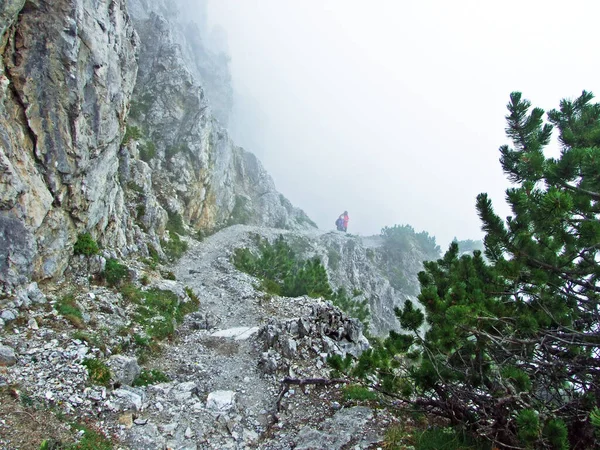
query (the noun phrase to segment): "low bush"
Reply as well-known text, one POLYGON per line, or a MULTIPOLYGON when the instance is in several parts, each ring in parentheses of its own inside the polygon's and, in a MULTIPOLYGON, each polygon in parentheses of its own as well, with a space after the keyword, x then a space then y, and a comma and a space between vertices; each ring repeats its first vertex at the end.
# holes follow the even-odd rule
POLYGON ((156 156, 157 152, 157 151, 156 147, 154 143, 150 141, 140 145, 139 150, 140 159, 147 163, 148 163, 156 156))
POLYGON ((128 267, 124 265, 119 263, 116 259, 111 258, 106 261, 105 269, 103 273, 103 277, 109 286, 118 286, 125 280, 129 277, 129 271, 128 267))
POLYGON ((365 387, 360 385, 346 385, 342 390, 345 399, 347 400, 368 401, 377 399, 377 393, 372 391, 365 387))
POLYGON ((175 274, 171 271, 162 271, 161 274, 164 279, 176 281, 176 278, 175 274))
POLYGON ((134 126, 128 126, 127 125, 125 134, 122 141, 124 145, 128 143, 132 140, 138 140, 142 137, 142 133, 138 127, 134 126))
POLYGON ((140 376, 136 377, 132 384, 134 386, 145 386, 170 381, 169 377, 159 370, 155 369, 148 370, 142 369, 140 376))
POLYGON ((164 251, 168 258, 172 261, 179 259, 185 252, 188 248, 188 244, 184 241, 182 241, 177 233, 170 233, 170 240, 161 240, 161 245, 164 251))
POLYGON ((136 313, 136 319, 144 328, 145 333, 151 338, 158 340, 163 340, 172 336, 175 330, 176 324, 182 322, 185 315, 198 310, 198 302, 195 294, 191 301, 185 302, 180 302, 176 294, 170 291, 155 289, 151 289, 145 292, 140 292, 139 296, 141 296, 136 313))
POLYGON ((77 328, 84 328, 84 325, 82 313, 76 303, 75 297, 71 293, 61 298, 58 302, 56 307, 58 312, 72 325, 77 328))
POLYGON ((94 429, 89 426, 80 424, 73 424, 72 426, 81 436, 81 437, 78 443, 61 447, 67 450, 112 450, 113 446, 111 442, 101 431, 94 429))
POLYGON ((99 252, 99 248, 96 242, 92 237, 91 234, 86 232, 87 233, 80 234, 74 246, 74 255, 80 255, 91 256, 96 254, 99 252))
POLYGON ((91 381, 95 384, 109 387, 111 373, 109 368, 106 364, 99 360, 94 358, 83 359, 82 365, 86 367, 91 381))
POLYGON ((171 233, 176 233, 180 235, 187 235, 182 217, 179 213, 175 212, 168 212, 168 220, 166 225, 166 229, 171 233))
POLYGON ((239 248, 234 252, 233 261, 236 268, 257 277, 262 280, 262 288, 267 292, 278 295, 293 297, 305 295, 330 299, 333 295, 325 269, 318 258, 303 261, 298 258, 288 243, 284 240, 283 236, 279 236, 272 244, 265 240, 259 240, 259 256, 255 255, 247 248, 239 248))

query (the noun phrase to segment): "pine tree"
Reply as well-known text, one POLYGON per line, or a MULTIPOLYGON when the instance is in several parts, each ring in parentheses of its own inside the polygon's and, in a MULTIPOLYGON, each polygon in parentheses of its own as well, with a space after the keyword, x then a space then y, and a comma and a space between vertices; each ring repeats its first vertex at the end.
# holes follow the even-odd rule
POLYGON ((409 301, 396 314, 409 335, 392 334, 377 348, 365 354, 354 370, 354 375, 379 374, 382 386, 431 413, 447 418, 453 425, 461 425, 505 448, 591 448, 598 444, 589 417, 594 408, 600 406, 600 318, 599 299, 600 253, 600 105, 592 103, 593 95, 585 91, 575 101, 562 100, 559 109, 550 111, 545 122, 543 109, 535 108, 517 92, 511 94, 508 109, 506 133, 514 145, 500 147, 502 168, 513 185, 505 193, 513 214, 504 221, 496 215, 487 194, 479 194, 476 205, 485 233, 485 259, 480 252, 459 256, 457 243, 452 243, 442 260, 425 263, 425 270, 419 274, 421 292, 418 298, 425 315, 409 301), (559 133, 560 157, 548 158, 543 154, 556 126, 559 133), (411 391, 399 373, 402 368, 408 372, 411 391))

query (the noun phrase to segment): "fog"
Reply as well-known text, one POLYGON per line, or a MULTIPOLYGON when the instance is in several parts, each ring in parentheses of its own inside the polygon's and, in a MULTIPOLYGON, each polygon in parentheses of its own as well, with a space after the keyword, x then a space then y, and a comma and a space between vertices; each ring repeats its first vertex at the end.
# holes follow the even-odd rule
POLYGON ((273 177, 279 190, 325 229, 333 229, 336 217, 346 209, 350 214, 349 232, 366 235, 379 233, 382 227, 405 223, 434 235, 444 248, 454 236, 460 239, 480 239, 482 234, 474 205, 477 193, 489 192, 501 217, 509 215, 503 196, 508 184, 500 168, 498 146, 509 142, 504 135, 506 106, 511 91, 519 90, 536 105, 548 110, 557 107, 562 97, 576 97, 584 89, 600 94, 600 60, 597 55, 598 40, 595 22, 600 15, 600 1, 506 1, 500 2, 429 0, 406 2, 391 0, 358 1, 346 0, 208 0, 208 25, 225 33, 235 94, 230 129, 235 142, 256 154, 273 177))

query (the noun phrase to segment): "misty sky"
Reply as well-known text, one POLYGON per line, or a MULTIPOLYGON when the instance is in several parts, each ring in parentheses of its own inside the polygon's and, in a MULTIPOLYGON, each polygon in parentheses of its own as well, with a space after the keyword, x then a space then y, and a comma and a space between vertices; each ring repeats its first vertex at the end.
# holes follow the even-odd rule
POLYGON ((508 142, 504 135, 506 105, 511 91, 519 90, 536 105, 548 110, 557 107, 560 98, 578 96, 583 88, 600 95, 600 60, 598 53, 597 19, 600 15, 600 1, 506 0, 501 2, 429 0, 410 1, 382 0, 209 0, 209 24, 222 26, 227 34, 236 104, 231 134, 238 143, 257 155, 271 174, 279 190, 325 229, 333 229, 336 217, 347 208, 351 219, 348 232, 376 235, 384 225, 407 224, 434 235, 444 249, 454 236, 462 239, 483 237, 474 205, 477 193, 489 192, 502 218, 510 213, 503 202, 507 182, 500 168, 498 147, 508 142))

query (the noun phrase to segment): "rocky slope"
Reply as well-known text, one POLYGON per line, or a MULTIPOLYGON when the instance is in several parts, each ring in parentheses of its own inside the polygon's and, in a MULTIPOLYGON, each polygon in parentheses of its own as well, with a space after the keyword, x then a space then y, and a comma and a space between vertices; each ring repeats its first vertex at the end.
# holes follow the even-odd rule
MULTIPOLYGON (((144 364, 146 370, 159 369, 170 381, 146 386, 131 387, 140 370, 136 355, 140 355, 134 336, 144 333, 139 321, 139 311, 122 288, 115 290, 90 283, 84 272, 44 295, 33 285, 23 296, 31 304, 17 313, 20 318, 9 322, 0 347, 0 365, 9 365, 9 371, 0 372, 0 385, 18 387, 37 408, 56 408, 81 420, 91 421, 108 435, 114 436, 122 448, 139 449, 253 448, 276 449, 299 448, 346 448, 349 444, 365 449, 381 440, 385 428, 394 420, 388 413, 343 400, 339 385, 284 386, 281 381, 284 376, 299 379, 328 377, 329 371, 325 359, 330 354, 359 353, 367 347, 360 323, 346 316, 330 304, 306 297, 289 298, 267 295, 255 288, 257 280, 233 268, 230 258, 235 247, 253 245, 255 233, 272 240, 279 232, 260 227, 232 226, 194 245, 174 268, 177 281, 162 280, 146 268, 131 268, 135 274, 142 270, 153 276, 144 290, 160 289, 175 293, 182 302, 189 302, 188 293, 192 292, 200 298, 200 311, 188 315, 172 343, 162 344, 144 364), (83 313, 83 331, 60 311, 61 299, 70 291, 83 313), (84 366, 86 359, 106 361, 112 370, 110 382, 101 386, 84 366)), ((9 448, 17 441, 20 430, 4 426, 0 443, 9 448)), ((287 232, 287 239, 302 237, 299 232, 287 232)), ((10 423, 12 411, 4 411, 10 423)), ((57 438, 51 432, 43 438, 57 438)))
POLYGON ((202 32, 184 20, 177 0, 5 0, 0 6, 0 364, 0 417, 0 444, 7 448, 39 448, 42 437, 68 441, 68 427, 59 414, 88 423, 114 437, 122 448, 347 448, 352 445, 364 449, 381 440, 383 429, 393 420, 384 412, 343 400, 340 386, 283 386, 282 378, 327 377, 327 355, 351 353, 356 355, 367 346, 359 322, 320 299, 271 297, 256 288, 258 281, 231 266, 232 249, 255 246, 257 235, 272 241, 281 234, 302 258, 320 257, 334 288, 345 288, 355 300, 369 302, 371 335, 383 335, 398 326, 392 310, 414 296, 414 286, 425 255, 412 240, 399 268, 406 285, 390 284, 384 241, 379 237, 365 239, 343 233, 317 230, 309 218, 276 190, 273 182, 254 155, 234 145, 224 127, 231 104, 227 66, 204 45, 202 32), (74 244, 85 231, 102 246, 98 255, 74 255, 74 244), (163 383, 132 387, 142 365, 146 372, 156 368, 170 380, 163 383), (188 242, 190 250, 175 264, 165 251, 177 238, 188 242), (109 283, 106 262, 118 262, 125 264, 123 276, 128 282, 109 283), (89 360, 106 368, 107 381, 96 379, 89 360), (47 415, 59 433, 42 427, 47 410, 61 413, 47 415), (198 298, 199 309, 183 318, 198 298))

